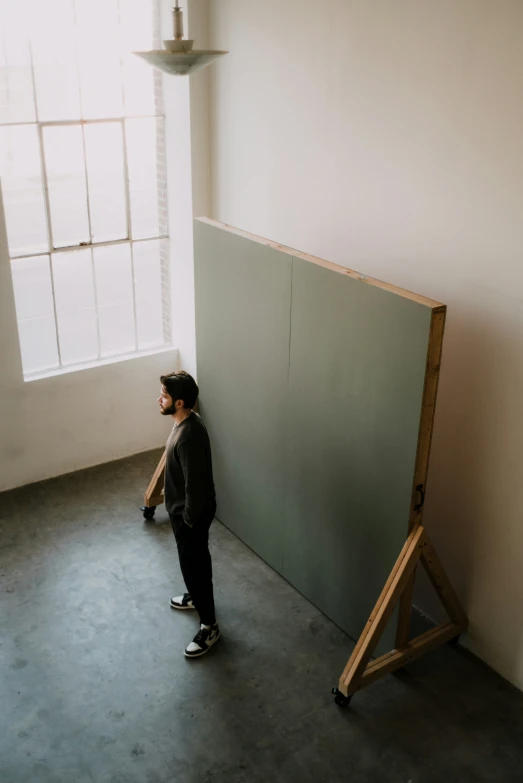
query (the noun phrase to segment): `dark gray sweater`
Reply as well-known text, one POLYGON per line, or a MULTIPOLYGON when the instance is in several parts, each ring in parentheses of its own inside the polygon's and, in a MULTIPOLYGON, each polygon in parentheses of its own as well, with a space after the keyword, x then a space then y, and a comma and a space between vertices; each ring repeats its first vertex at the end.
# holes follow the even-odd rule
POLYGON ((166 509, 170 516, 182 515, 186 523, 191 526, 208 513, 212 512, 216 501, 215 489, 213 479, 211 449, 207 430, 200 416, 194 412, 179 425, 175 425, 166 445, 166 458, 164 496, 166 509))

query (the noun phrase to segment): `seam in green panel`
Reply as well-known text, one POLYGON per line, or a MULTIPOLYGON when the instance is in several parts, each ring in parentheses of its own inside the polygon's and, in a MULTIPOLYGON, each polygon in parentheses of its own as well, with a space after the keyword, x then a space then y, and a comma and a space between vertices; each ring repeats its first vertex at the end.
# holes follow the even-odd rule
POLYGON ((281 573, 284 574, 284 562, 286 535, 286 509, 287 505, 286 490, 287 483, 286 479, 286 475, 288 468, 286 454, 287 456, 287 449, 289 425, 289 410, 290 388, 291 343, 292 339, 292 320, 293 288, 294 266, 295 258, 291 257, 290 301, 289 326, 288 370, 287 379, 286 421, 286 426, 284 447, 285 463, 284 461, 285 478, 283 498, 282 521, 283 532, 282 539, 281 566, 281 573))

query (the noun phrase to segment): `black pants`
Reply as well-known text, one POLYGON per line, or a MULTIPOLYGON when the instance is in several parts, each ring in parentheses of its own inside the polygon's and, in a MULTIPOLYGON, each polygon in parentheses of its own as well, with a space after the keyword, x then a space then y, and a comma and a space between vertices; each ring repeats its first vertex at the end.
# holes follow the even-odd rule
POLYGON ((216 509, 214 508, 190 528, 183 520, 182 516, 171 517, 171 522, 178 549, 180 566, 187 589, 200 616, 201 624, 212 625, 216 622, 214 601, 212 563, 209 548, 209 530, 213 520, 216 509))

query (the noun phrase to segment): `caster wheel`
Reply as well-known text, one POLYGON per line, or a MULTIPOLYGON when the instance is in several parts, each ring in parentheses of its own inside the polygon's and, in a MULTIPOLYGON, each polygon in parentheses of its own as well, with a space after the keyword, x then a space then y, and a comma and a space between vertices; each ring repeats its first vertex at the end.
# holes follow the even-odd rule
POLYGON ((351 701, 352 696, 348 697, 341 693, 337 688, 333 688, 332 693, 335 697, 335 704, 341 707, 345 708, 349 706, 351 701))
POLYGON ((452 647, 456 647, 458 646, 460 641, 461 635, 459 635, 455 637, 448 642, 448 645, 452 647))
POLYGON ((143 515, 144 519, 148 520, 152 520, 154 517, 156 506, 149 507, 145 506, 140 508, 143 512, 143 515))
POLYGON ((397 676, 401 677, 401 676, 405 675, 406 669, 405 667, 401 667, 391 672, 392 676, 397 676))

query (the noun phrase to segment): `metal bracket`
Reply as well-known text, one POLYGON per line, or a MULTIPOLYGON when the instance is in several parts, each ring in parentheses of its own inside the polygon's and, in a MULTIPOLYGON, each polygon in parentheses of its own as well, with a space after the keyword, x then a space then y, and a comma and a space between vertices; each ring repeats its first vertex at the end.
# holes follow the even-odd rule
POLYGON ((416 492, 420 492, 420 502, 414 506, 414 511, 419 511, 422 507, 424 505, 425 495, 424 485, 423 484, 419 484, 416 488, 416 492))

